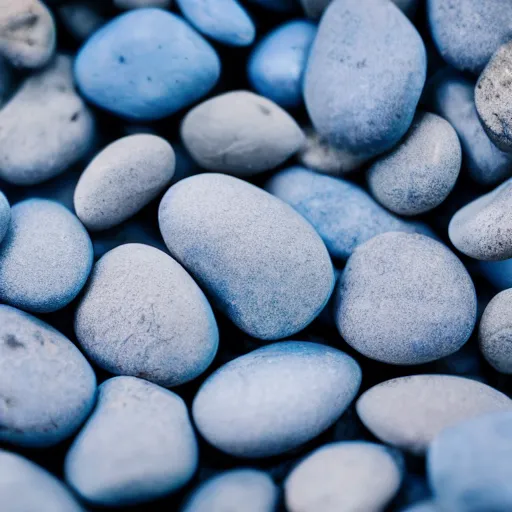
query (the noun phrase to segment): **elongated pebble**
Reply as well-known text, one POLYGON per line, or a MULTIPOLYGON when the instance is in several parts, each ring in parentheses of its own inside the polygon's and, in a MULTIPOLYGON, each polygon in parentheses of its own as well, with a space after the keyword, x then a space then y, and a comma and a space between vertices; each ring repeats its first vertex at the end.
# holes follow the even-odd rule
POLYGON ((383 442, 418 455, 423 454, 432 440, 445 428, 467 419, 486 413, 502 410, 512 410, 512 401, 507 396, 491 387, 474 380, 450 375, 414 375, 394 379, 381 383, 367 390, 358 400, 356 406, 358 415, 367 428, 383 442))
POLYGON ((349 259, 337 286, 337 296, 335 312, 338 329, 344 340, 355 349, 370 358, 383 362, 402 365, 420 364, 439 359, 455 352, 465 344, 472 332, 476 319, 476 295, 474 286, 468 272, 457 257, 444 245, 423 235, 400 233, 385 233, 375 237, 358 248, 349 259))
POLYGON ((0 500, 3 510, 13 512, 37 511, 42 512, 85 512, 73 495, 59 480, 42 468, 20 455, 0 449, 0 500))
POLYGON ((164 139, 154 135, 140 134, 121 138, 109 145, 95 157, 82 174, 76 188, 74 196, 74 205, 77 215, 88 229, 94 231, 107 229, 117 225, 132 216, 153 199, 169 184, 174 174, 175 164, 175 156, 171 145, 164 139))
POLYGON ((0 243, 1 243, 8 229, 10 223, 11 215, 10 205, 6 197, 0 189, 0 243))
POLYGON ((224 512, 228 510, 243 510, 247 512, 273 512, 277 510, 279 491, 269 475, 262 471, 251 469, 234 469, 220 474, 211 478, 195 489, 180 512, 224 512))
POLYGON ((298 151, 304 142, 304 134, 293 118, 276 104, 268 99, 250 92, 241 90, 228 92, 207 100, 188 112, 182 123, 181 134, 184 145, 198 164, 205 169, 241 176, 247 176, 275 168, 298 151))
POLYGON ((254 337, 271 340, 287 337, 303 329, 320 313, 330 297, 334 284, 333 267, 324 244, 311 225, 289 206, 266 192, 244 181, 226 175, 206 173, 194 176, 181 181, 171 187, 162 200, 159 212, 159 225, 165 242, 171 253, 196 279, 218 307, 242 330, 254 337))
POLYGON ((303 444, 321 433, 334 423, 348 406, 358 391, 361 380, 361 371, 357 363, 351 357, 333 348, 315 343, 290 341, 268 345, 227 363, 206 379, 195 397, 192 408, 195 424, 202 436, 215 447, 227 453, 241 457, 260 458, 284 453, 303 444))
POLYGON ((402 481, 402 462, 398 455, 382 445, 365 442, 340 442, 323 446, 312 453, 296 466, 285 481, 285 500, 288 512, 337 512, 341 511, 350 512, 370 511, 375 512, 383 510, 397 492, 402 481))
POLYGON ((55 202, 39 199, 31 199, 15 204, 11 210, 12 216, 8 231, 0 247, 0 299, 12 305, 31 312, 51 312, 62 308, 71 302, 78 294, 88 278, 92 265, 93 254, 91 241, 85 229, 76 217, 66 208, 55 202))
POLYGON ((75 440, 65 459, 65 477, 70 486, 87 502, 105 506, 120 506, 149 501, 178 490, 190 480, 196 470, 198 458, 197 443, 185 403, 178 395, 146 381, 132 377, 117 377, 106 381, 99 387, 98 404, 89 420, 75 440))

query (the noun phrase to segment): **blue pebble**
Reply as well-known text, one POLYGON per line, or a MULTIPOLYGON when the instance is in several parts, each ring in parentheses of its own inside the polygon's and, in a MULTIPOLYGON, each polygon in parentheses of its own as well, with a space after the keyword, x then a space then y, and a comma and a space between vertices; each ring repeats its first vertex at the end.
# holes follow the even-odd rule
POLYGON ((26 313, 6 305, 0 305, 0 440, 22 446, 46 447, 54 445, 73 434, 88 415, 93 405, 96 392, 96 377, 90 365, 73 343, 46 323, 26 313))
POLYGON ((2 512, 85 512, 68 489, 52 475, 42 468, 20 455, 0 449, 0 501, 2 512))
POLYGON ((436 499, 439 503, 441 510, 464 512, 506 512, 512 510, 512 416, 512 412, 500 412, 477 417, 444 430, 432 443, 428 451, 427 466, 430 483, 436 499))
POLYGON ((400 231, 412 233, 425 231, 422 225, 407 222, 393 215, 379 205, 362 189, 356 185, 345 180, 316 173, 305 168, 296 166, 279 172, 270 179, 265 186, 266 190, 292 206, 312 224, 320 235, 332 257, 341 260, 346 260, 357 246, 380 234, 391 231, 400 231))
POLYGON ((2 241, 8 229, 10 223, 11 215, 10 205, 5 195, 0 190, 0 242, 2 241))
POLYGON ((512 259, 507 259, 502 261, 478 261, 477 264, 480 271, 491 284, 499 290, 501 291, 512 287, 512 259))
POLYGON ((252 20, 244 8, 239 4, 237 0, 177 0, 177 3, 184 17, 199 31, 206 36, 224 44, 234 46, 248 46, 252 44, 255 38, 256 30, 252 20))
POLYGON ((203 437, 217 448, 229 454, 241 457, 261 458, 284 453, 299 446, 320 434, 338 419, 356 395, 361 382, 361 371, 355 360, 334 348, 316 343, 291 341, 272 344, 230 361, 215 372, 203 383, 194 400, 192 410, 195 423, 203 437))
POLYGON ((311 46, 317 31, 316 25, 311 22, 303 20, 289 22, 277 28, 268 34, 254 49, 250 57, 248 65, 248 75, 252 88, 260 94, 267 97, 284 108, 301 106, 303 100, 302 89, 304 71, 311 46))
POLYGON ((426 79, 426 53, 421 37, 406 16, 390 0, 334 0, 324 13, 312 48, 305 75, 304 91, 306 106, 314 126, 321 136, 325 137, 334 145, 358 155, 375 155, 389 150, 401 139, 411 124, 426 79))
POLYGON ((214 49, 200 35, 178 16, 159 9, 145 8, 133 10, 116 18, 96 32, 85 44, 78 54, 75 64, 75 74, 77 83, 84 96, 93 103, 120 116, 136 120, 152 120, 166 117, 193 103, 208 93, 218 80, 220 73, 220 61, 214 49))
POLYGON ((93 258, 93 250, 91 241, 83 225, 68 209, 56 202, 39 199, 30 199, 14 205, 11 210, 12 217, 8 231, 0 247, 0 300, 25 310, 43 313, 56 311, 70 303, 78 294, 86 282, 92 266, 93 258))
POLYGON ((65 474, 67 482, 85 500, 96 505, 111 506, 121 506, 150 501, 178 490, 191 479, 197 467, 198 457, 197 443, 185 403, 178 395, 146 381, 132 377, 117 377, 106 381, 100 386, 97 407, 69 450, 65 460, 65 474))

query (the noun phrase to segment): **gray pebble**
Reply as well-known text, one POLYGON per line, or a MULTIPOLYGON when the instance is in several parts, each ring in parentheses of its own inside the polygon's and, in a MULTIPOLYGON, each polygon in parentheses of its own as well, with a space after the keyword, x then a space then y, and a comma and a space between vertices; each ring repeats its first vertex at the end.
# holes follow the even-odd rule
POLYGON ((74 198, 74 203, 76 214, 89 230, 96 231, 107 229, 119 224, 135 214, 159 194, 172 179, 175 167, 175 156, 171 145, 163 138, 153 135, 140 134, 121 138, 110 144, 95 157, 84 171, 76 187, 74 198))
POLYGON ((0 189, 0 244, 8 230, 11 218, 11 214, 10 205, 6 197, 0 189))
POLYGON ((425 236, 405 233, 386 233, 377 236, 357 248, 349 259, 337 286, 336 320, 339 331, 346 342, 366 356, 386 363, 403 365, 420 364, 439 359, 455 352, 463 346, 471 334, 476 320, 476 293, 469 274, 458 258, 444 245, 425 236))
POLYGON ((395 213, 403 215, 416 215, 431 210, 444 201, 455 185, 461 166, 461 148, 457 134, 451 125, 441 117, 428 113, 418 113, 405 139, 392 151, 372 164, 368 171, 368 185, 373 196, 384 206, 395 213))
POLYGON ((67 29, 78 41, 82 41, 86 39, 91 35, 106 22, 106 18, 102 14, 100 7, 96 2, 89 0, 77 0, 64 4, 58 8, 58 12, 63 24, 67 29))
POLYGON ((293 118, 283 109, 268 99, 248 91, 232 91, 207 100, 189 111, 182 123, 181 134, 184 144, 197 163, 207 170, 216 171, 241 176, 251 175, 277 167, 300 149, 305 140, 304 134, 293 118))
POLYGON ((356 406, 358 415, 367 428, 382 441, 417 455, 424 454, 430 443, 443 429, 459 422, 485 413, 503 410, 512 410, 512 401, 507 396, 491 387, 474 380, 450 375, 414 375, 394 379, 381 383, 367 390, 358 400, 356 406))
POLYGON ((480 260, 504 260, 512 257, 512 180, 511 178, 494 190, 469 203, 458 211, 451 219, 448 232, 451 241, 458 250, 471 257, 480 260))
POLYGON ((84 102, 76 92, 73 85, 72 62, 70 57, 59 55, 42 71, 27 78, 16 93, 0 112, 0 178, 17 185, 30 185, 39 183, 54 177, 85 156, 93 144, 95 133, 94 118, 84 102))

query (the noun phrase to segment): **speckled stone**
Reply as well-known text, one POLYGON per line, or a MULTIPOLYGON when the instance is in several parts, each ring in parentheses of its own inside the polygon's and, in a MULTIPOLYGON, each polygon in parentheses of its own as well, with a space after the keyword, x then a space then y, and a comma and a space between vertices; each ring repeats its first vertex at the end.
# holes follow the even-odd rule
POLYGON ((210 365, 216 353, 218 344, 218 332, 214 316, 204 294, 183 268, 168 255, 152 247, 140 244, 124 244, 107 253, 95 265, 88 284, 77 308, 75 322, 75 331, 82 348, 97 365, 113 373, 141 377, 167 387, 178 385, 197 377, 210 365))
POLYGON ((107 21, 101 8, 98 3, 93 0, 76 0, 59 6, 58 11, 59 16, 63 24, 70 33, 79 41, 83 41, 89 37, 107 21))
POLYGON ((481 260, 504 260, 512 257, 512 179, 510 179, 494 190, 469 203, 458 211, 451 219, 448 232, 451 241, 458 250, 473 258, 481 260))
POLYGON ((286 508, 290 512, 347 512, 378 511, 383 510, 397 492, 402 480, 402 460, 398 454, 381 445, 365 442, 340 442, 323 446, 312 453, 296 466, 284 483, 286 508))
POLYGON ((92 147, 95 135, 95 124, 92 114, 74 89, 73 83, 71 58, 59 54, 46 69, 28 77, 10 100, 0 111, 0 178, 16 185, 31 185, 43 182, 61 173, 83 158, 92 147))
POLYGON ((10 222, 11 218, 11 214, 10 205, 6 197, 0 189, 0 243, 4 237, 7 232, 10 222))
POLYGON ((162 200, 159 212, 159 224, 164 240, 172 255, 187 268, 213 301, 240 329, 254 337, 270 340, 284 338, 302 330, 320 313, 330 297, 334 284, 334 273, 328 253, 322 241, 311 225, 289 206, 262 190, 244 181, 226 175, 206 173, 185 179, 171 187, 162 200))
POLYGON ((383 206, 400 215, 417 215, 431 210, 444 201, 455 185, 461 166, 462 153, 457 133, 447 121, 436 115, 428 113, 418 113, 405 139, 390 153, 380 158, 369 167, 367 178, 369 187, 372 194, 383 206))
POLYGON ((279 491, 269 475, 261 471, 253 469, 234 469, 222 473, 211 478, 195 489, 181 510, 181 512, 224 512, 228 511, 261 512, 273 512, 277 510, 279 491))
POLYGON ((275 168, 299 150, 304 142, 304 134, 293 118, 285 111, 268 99, 248 91, 239 90, 230 92, 211 98, 189 111, 182 122, 181 135, 184 145, 198 164, 205 169, 241 176, 247 176, 275 168))
POLYGON ((173 176, 175 167, 175 156, 171 145, 164 139, 154 135, 140 134, 121 138, 110 144, 95 157, 82 174, 76 188, 74 196, 74 204, 77 215, 88 229, 94 231, 107 229, 119 224, 135 214, 159 194, 170 182, 173 176))
POLYGON ((353 183, 333 177, 323 176, 302 167, 292 167, 276 173, 265 185, 266 190, 292 206, 312 224, 322 238, 331 256, 336 259, 345 260, 350 256, 357 246, 379 234, 391 231, 418 232, 423 230, 421 225, 410 223, 396 217, 377 204, 363 189, 353 183))
POLYGON ((153 7, 165 9, 169 8, 172 4, 172 0, 113 0, 114 5, 120 9, 124 9, 126 10, 140 8, 149 7, 153 7))
POLYGON ((93 254, 91 241, 85 229, 76 217, 67 209, 56 202, 37 199, 32 199, 15 204, 11 210, 11 223, 0 248, 0 300, 25 310, 43 313, 55 311, 69 304, 78 294, 84 285, 92 267, 93 254))
POLYGON ((358 400, 356 406, 358 415, 367 428, 382 441, 417 455, 423 454, 432 440, 445 428, 456 424, 461 421, 486 413, 502 410, 512 410, 512 400, 502 393, 480 382, 461 377, 448 375, 415 375, 393 379, 381 383, 367 390, 358 400))
POLYGON ((359 388, 361 380, 361 371, 357 363, 351 357, 333 348, 315 343, 290 341, 272 344, 256 350, 227 363, 206 379, 195 397, 192 408, 194 421, 199 431, 206 440, 220 450, 239 457, 261 458, 284 453, 299 446, 320 434, 336 421, 354 398, 359 388))
POLYGON ((477 74, 482 70, 499 46, 512 38, 512 1, 508 0, 427 0, 427 12, 432 36, 438 50, 446 61, 454 67, 462 71, 467 71, 477 74))
POLYGON ((48 472, 22 456, 0 449, 0 502, 5 512, 85 512, 69 490, 58 480, 48 472))
POLYGON ((87 417, 94 403, 96 390, 96 379, 92 368, 76 347, 65 337, 46 323, 26 313, 6 305, 0 305, 0 441, 22 446, 43 447, 55 445, 73 434, 87 417))
POLYGON ((512 510, 512 488, 510 484, 512 477, 512 412, 500 412, 477 417, 444 430, 430 446, 427 459, 427 468, 431 487, 442 511, 472 512, 489 511, 503 512, 512 510))
POLYGON ((486 360, 498 371, 507 374, 512 374, 512 288, 501 292, 492 299, 487 306, 481 319, 479 330, 479 343, 481 351, 486 360))
POLYGON ((470 276, 458 258, 444 245, 425 236, 405 233, 386 233, 377 236, 356 249, 348 261, 337 287, 336 320, 339 331, 346 342, 358 351, 370 358, 386 363, 403 365, 420 364, 439 359, 455 352, 463 346, 471 334, 476 320, 476 293, 470 276))
POLYGON ((373 156, 391 149, 407 131, 411 123, 424 85, 426 74, 426 53, 421 37, 406 16, 389 0, 334 0, 324 13, 309 58, 305 76, 304 93, 306 106, 314 126, 320 135, 327 138, 333 145, 357 155, 373 156))
POLYGON ((106 506, 120 506, 149 501, 178 490, 192 478, 198 464, 198 446, 185 403, 178 395, 146 381, 132 377, 118 377, 105 381, 99 388, 98 404, 92 415, 72 445, 65 459, 65 475, 68 483, 86 502, 106 506))

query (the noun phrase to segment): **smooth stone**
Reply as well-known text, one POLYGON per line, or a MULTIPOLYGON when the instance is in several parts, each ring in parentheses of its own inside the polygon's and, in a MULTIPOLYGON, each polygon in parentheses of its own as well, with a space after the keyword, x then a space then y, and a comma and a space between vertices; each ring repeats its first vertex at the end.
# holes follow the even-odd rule
POLYGON ((24 68, 39 68, 45 65, 54 54, 56 43, 56 27, 51 13, 42 1, 36 0, 3 0, 0 12, 0 53, 10 61, 15 67, 24 68))
POLYGON ((427 469, 432 489, 442 511, 472 512, 489 511, 503 512, 512 510, 512 488, 510 484, 512 477, 512 412, 500 412, 477 417, 444 430, 433 442, 430 446, 427 459, 427 469))
POLYGON ((361 382, 361 371, 356 361, 346 354, 331 347, 309 342, 286 341, 268 345, 233 360, 222 366, 205 380, 194 399, 192 413, 197 428, 204 438, 211 444, 222 451, 238 457, 262 458, 285 453, 312 439, 330 427, 341 415, 356 395, 361 382))
POLYGON ((70 303, 83 288, 91 270, 93 257, 92 243, 85 229, 76 217, 66 208, 55 202, 39 199, 30 199, 16 204, 11 209, 11 222, 6 235, 0 247, 0 300, 30 312, 45 313, 56 311, 70 303))
POLYGON ((181 137, 186 148, 197 163, 205 169, 245 177, 277 167, 299 150, 304 142, 304 134, 293 118, 279 106, 268 99, 248 91, 239 90, 226 93, 214 97, 202 103, 188 112, 181 125, 181 137))
POLYGON ((172 0, 113 0, 114 4, 117 8, 127 10, 148 7, 152 7, 164 9, 168 9, 172 4, 172 0))
POLYGON ((279 26, 266 35, 254 48, 249 58, 248 65, 248 77, 252 88, 259 94, 268 98, 284 108, 297 107, 303 103, 303 77, 309 52, 317 31, 316 25, 310 21, 302 20, 294 20, 279 26))
POLYGON ((369 442, 357 441, 327 444, 317 449, 298 464, 286 479, 284 485, 286 507, 289 512, 355 512, 370 511, 375 512, 383 510, 400 488, 402 477, 402 462, 400 456, 383 446, 369 442))
MULTIPOLYGON (((512 153, 512 110, 510 106, 512 99, 511 85, 512 81, 510 77, 512 73, 512 43, 509 42, 500 47, 493 56, 479 77, 475 91, 475 103, 479 117, 488 136, 499 149, 508 153, 512 153)), ((512 22, 510 22, 511 28, 510 38, 512 36, 512 22)), ((510 2, 511 8, 512 15, 512 2, 510 2)))
POLYGON ((339 148, 360 156, 373 156, 391 149, 407 131, 412 121, 426 79, 426 53, 421 37, 406 16, 389 0, 335 0, 330 4, 321 20, 317 36, 313 44, 305 75, 304 93, 307 110, 318 133, 339 148))
POLYGON ((465 344, 472 332, 476 319, 476 295, 474 286, 468 272, 458 258, 444 245, 423 235, 400 233, 386 233, 377 236, 356 249, 349 259, 337 286, 336 319, 338 329, 344 340, 356 350, 369 358, 390 364, 405 365, 420 364, 436 360, 454 353, 465 344))
POLYGON ((478 184, 488 185, 497 184, 512 175, 512 157, 498 149, 488 137, 479 119, 474 100, 475 83, 457 72, 450 69, 444 69, 435 77, 432 89, 431 101, 433 110, 447 120, 457 132, 462 146, 464 161, 470 175, 478 184))
POLYGON ((494 190, 474 200, 455 213, 450 222, 448 232, 450 240, 457 249, 468 256, 480 260, 503 260, 512 258, 512 180, 511 178, 494 190))
POLYGON ((91 162, 80 177, 74 195, 74 205, 77 216, 90 231, 104 230, 116 226, 134 215, 158 195, 170 182, 174 174, 175 164, 175 156, 172 146, 164 139, 154 135, 139 134, 121 138, 104 148, 91 162))
POLYGON ((297 6, 296 0, 247 0, 251 3, 259 5, 264 8, 274 11, 279 12, 284 12, 289 13, 295 11, 297 6))
POLYGON ((208 93, 216 83, 220 74, 220 61, 215 51, 207 41, 180 17, 160 9, 149 8, 130 11, 113 19, 94 34, 81 49, 75 61, 75 76, 79 89, 88 100, 100 107, 122 117, 141 121, 160 119, 171 115, 195 102, 208 93))
POLYGON ((256 28, 251 18, 245 9, 239 4, 237 0, 177 0, 177 4, 186 20, 204 35, 221 43, 231 46, 250 46, 254 41, 256 34, 256 28))
POLYGON ((7 232, 10 222, 11 218, 11 212, 10 205, 6 197, 0 189, 0 244, 4 237, 7 232))
POLYGON ((359 245, 382 233, 393 231, 415 232, 421 230, 420 226, 405 221, 391 214, 379 205, 360 187, 350 182, 334 177, 322 175, 301 167, 292 167, 276 173, 264 186, 267 191, 289 204, 308 220, 318 232, 332 257, 345 261, 359 245))
POLYGON ((450 65, 462 71, 468 71, 475 74, 480 73, 499 46, 512 38, 512 1, 508 0, 427 0, 427 14, 432 36, 439 52, 450 65))
POLYGON ((417 114, 409 131, 401 143, 391 152, 380 158, 370 166, 367 176, 368 185, 372 194, 383 206, 400 215, 417 215, 431 210, 443 202, 452 190, 459 174, 462 158, 461 146, 456 132, 449 122, 436 115, 424 112, 417 114))
POLYGON ((96 389, 96 377, 90 365, 73 343, 49 325, 24 312, 6 305, 0 305, 0 441, 22 446, 39 447, 46 447, 54 445, 71 436, 85 420, 94 404, 96 389))
POLYGON ((73 443, 65 459, 65 477, 70 486, 87 502, 105 506, 121 506, 150 501, 178 490, 192 478, 198 463, 198 451, 197 442, 185 403, 177 394, 141 379, 130 377, 117 377, 105 381, 99 388, 98 403, 92 415, 73 443))
POLYGON ((243 331, 254 337, 267 340, 284 338, 302 330, 320 313, 330 297, 334 284, 334 271, 327 251, 322 241, 311 225, 289 206, 266 192, 244 181, 225 175, 208 173, 194 176, 181 181, 170 188, 160 203, 159 224, 164 240, 171 254, 190 272, 220 310, 243 331))
POLYGON ((110 251, 96 263, 87 286, 77 308, 75 320, 75 330, 77 338, 87 355, 99 366, 114 374, 129 375, 144 378, 166 387, 176 386, 196 378, 211 364, 218 348, 218 332, 216 322, 209 304, 201 290, 183 268, 171 257, 155 248, 140 244, 124 244, 110 251))
POLYGON ((5 512, 85 512, 68 489, 50 473, 20 455, 0 449, 0 502, 5 512))
POLYGON ((356 409, 362 422, 373 434, 383 442, 418 455, 424 454, 432 440, 444 429, 465 420, 482 414, 503 410, 512 410, 512 400, 502 393, 487 385, 471 379, 449 375, 426 375, 422 374, 388 380, 370 388, 357 400, 356 409))
POLYGON ((63 24, 70 33, 79 41, 83 41, 90 37, 95 31, 105 24, 106 19, 101 8, 96 2, 89 0, 77 0, 63 5, 58 8, 58 14, 63 24))
POLYGON ((477 261, 478 269, 483 275, 497 290, 501 291, 512 287, 512 259, 508 259, 501 261, 477 261))
POLYGON ((512 290, 509 289, 497 294, 488 304, 482 316, 479 328, 479 344, 481 352, 490 365, 498 371, 507 374, 512 374, 512 290))
POLYGON ((180 512, 224 512, 228 511, 261 512, 276 512, 279 494, 278 488, 267 473, 253 469, 234 469, 222 473, 211 478, 195 489, 180 512))

